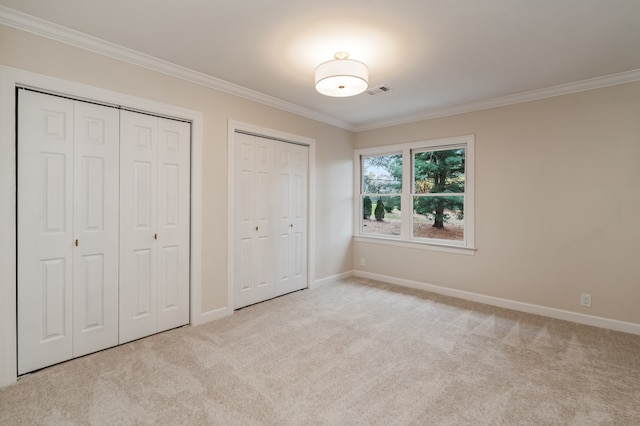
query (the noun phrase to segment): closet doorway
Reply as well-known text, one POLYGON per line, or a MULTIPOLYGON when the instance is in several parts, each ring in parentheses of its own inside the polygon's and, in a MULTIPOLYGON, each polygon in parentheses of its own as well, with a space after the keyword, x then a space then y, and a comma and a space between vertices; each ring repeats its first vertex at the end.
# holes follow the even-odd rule
POLYGON ((236 309, 309 287, 309 235, 310 223, 309 216, 311 155, 312 147, 299 141, 234 128, 231 134, 230 159, 231 188, 230 193, 231 213, 230 217, 231 275, 232 307, 236 309))
POLYGON ((17 289, 18 375, 138 338, 189 323, 190 143, 190 123, 129 111, 114 107, 23 89, 18 90, 17 194, 17 289))

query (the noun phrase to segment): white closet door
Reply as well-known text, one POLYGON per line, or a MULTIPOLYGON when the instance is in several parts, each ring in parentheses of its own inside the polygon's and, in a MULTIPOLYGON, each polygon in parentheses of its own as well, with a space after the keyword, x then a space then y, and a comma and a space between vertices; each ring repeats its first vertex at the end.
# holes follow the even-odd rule
POLYGON ((281 295, 307 287, 307 267, 306 263, 307 255, 307 197, 308 161, 308 147, 289 143, 279 142, 276 145, 276 166, 278 178, 277 188, 279 197, 277 210, 278 214, 277 257, 277 267, 276 294, 281 295))
POLYGON ((73 209, 73 101, 20 89, 18 105, 18 227, 18 272, 18 375, 72 358, 72 315, 73 209))
POLYGON ((235 188, 234 201, 234 234, 235 238, 234 245, 234 308, 240 308, 254 303, 254 243, 256 233, 253 206, 253 193, 255 185, 255 173, 254 169, 255 145, 254 137, 248 135, 235 133, 234 138, 234 157, 235 161, 234 168, 235 172, 234 181, 235 188))
POLYGON ((275 297, 272 232, 273 198, 273 164, 275 141, 244 134, 236 133, 234 140, 234 175, 235 186, 234 203, 235 212, 234 277, 234 308, 239 308, 275 297))
POLYGON ((74 232, 77 243, 74 249, 73 310, 74 314, 73 357, 80 356, 118 344, 118 271, 119 175, 118 171, 119 153, 119 113, 118 109, 75 101, 74 109, 74 232))
POLYGON ((158 230, 159 268, 157 297, 159 310, 157 328, 158 332, 181 326, 189 322, 189 256, 190 186, 190 127, 188 123, 165 119, 158 119, 159 178, 158 195, 158 230))
POLYGON ((273 228, 274 186, 273 166, 275 141, 256 137, 255 146, 255 175, 254 198, 254 215, 256 227, 255 240, 255 262, 254 267, 256 272, 254 284, 254 290, 255 302, 262 301, 275 297, 275 276, 273 264, 273 228))
POLYGON ((118 145, 118 113, 115 109, 28 91, 21 90, 19 96, 19 112, 18 204, 19 214, 18 247, 19 374, 116 345, 118 340, 118 145))
POLYGON ((157 251, 156 247, 157 235, 157 125, 155 117, 125 111, 121 111, 120 178, 120 326, 119 342, 122 343, 155 333, 157 317, 157 251))
POLYGON ((126 342, 188 323, 189 263, 189 174, 190 140, 189 124, 183 123, 174 123, 170 120, 127 111, 121 111, 120 180, 120 343, 126 342))

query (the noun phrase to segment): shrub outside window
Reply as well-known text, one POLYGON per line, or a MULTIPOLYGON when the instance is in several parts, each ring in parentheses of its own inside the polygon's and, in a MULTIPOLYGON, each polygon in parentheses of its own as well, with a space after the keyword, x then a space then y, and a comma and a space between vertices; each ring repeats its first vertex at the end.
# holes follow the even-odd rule
POLYGON ((355 150, 354 169, 357 195, 354 221, 355 237, 367 241, 375 239, 379 243, 405 243, 426 248, 454 248, 446 251, 467 252, 474 250, 473 224, 474 202, 473 188, 474 136, 465 136, 355 150))

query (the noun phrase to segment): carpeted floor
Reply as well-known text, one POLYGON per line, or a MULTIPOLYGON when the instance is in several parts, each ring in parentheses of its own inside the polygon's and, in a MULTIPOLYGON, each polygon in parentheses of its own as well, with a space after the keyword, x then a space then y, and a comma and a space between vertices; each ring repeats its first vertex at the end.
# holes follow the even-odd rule
POLYGON ((640 425, 640 337, 511 311, 356 278, 299 292, 237 311, 233 316, 204 325, 173 330, 49 368, 21 378, 17 384, 0 390, 0 425, 39 424, 194 424, 355 425, 359 424, 482 425, 610 424, 615 425, 640 425))

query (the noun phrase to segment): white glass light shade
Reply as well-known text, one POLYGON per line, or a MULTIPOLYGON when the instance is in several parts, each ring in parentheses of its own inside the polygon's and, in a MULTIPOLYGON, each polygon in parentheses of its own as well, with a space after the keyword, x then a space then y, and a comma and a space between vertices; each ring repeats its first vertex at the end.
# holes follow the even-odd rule
POLYGON ((368 88, 368 68, 364 63, 349 59, 337 59, 322 63, 315 69, 315 87, 318 92, 325 95, 335 97, 344 97, 353 96, 363 92, 368 88))

